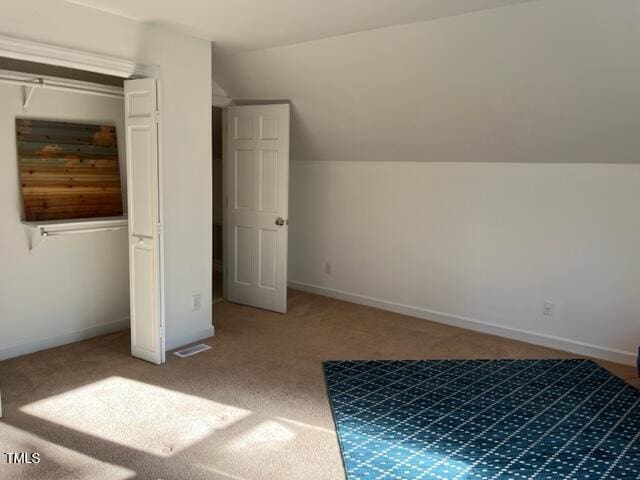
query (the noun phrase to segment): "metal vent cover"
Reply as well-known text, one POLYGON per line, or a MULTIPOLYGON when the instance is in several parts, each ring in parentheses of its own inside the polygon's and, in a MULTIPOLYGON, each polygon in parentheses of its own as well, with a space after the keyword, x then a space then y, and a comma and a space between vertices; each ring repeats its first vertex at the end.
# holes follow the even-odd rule
POLYGON ((182 358, 188 357, 202 352, 212 348, 210 345, 204 344, 198 344, 183 349, 178 351, 174 352, 175 355, 182 358))

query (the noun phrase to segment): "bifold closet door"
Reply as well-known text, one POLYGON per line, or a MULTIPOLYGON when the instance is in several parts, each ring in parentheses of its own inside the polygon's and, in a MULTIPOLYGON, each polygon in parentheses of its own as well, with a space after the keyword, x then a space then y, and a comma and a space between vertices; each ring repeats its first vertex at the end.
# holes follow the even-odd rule
POLYGON ((131 313, 131 347, 133 356, 158 364, 165 363, 165 348, 163 312, 161 259, 162 249, 162 229, 160 205, 159 120, 157 83, 156 79, 137 79, 125 81, 125 109, 129 236, 130 305, 131 313))

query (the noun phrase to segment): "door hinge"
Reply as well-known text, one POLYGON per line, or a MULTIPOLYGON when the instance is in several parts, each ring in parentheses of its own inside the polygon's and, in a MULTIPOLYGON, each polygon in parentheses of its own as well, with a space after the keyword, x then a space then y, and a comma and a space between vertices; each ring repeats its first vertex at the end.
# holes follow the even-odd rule
POLYGON ((163 230, 162 224, 158 223, 156 226, 156 230, 158 235, 162 234, 163 230))
POLYGON ((154 113, 154 118, 155 122, 159 122, 160 120, 160 112, 159 110, 155 110, 154 113))

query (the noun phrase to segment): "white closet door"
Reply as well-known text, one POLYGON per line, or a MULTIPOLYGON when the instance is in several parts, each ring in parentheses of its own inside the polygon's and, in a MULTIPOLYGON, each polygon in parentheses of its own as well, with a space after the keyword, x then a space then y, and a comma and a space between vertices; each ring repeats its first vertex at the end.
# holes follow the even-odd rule
POLYGON ((129 234, 130 301, 131 309, 131 343, 133 356, 158 364, 165 363, 165 351, 161 271, 161 231, 161 223, 159 189, 159 120, 157 83, 155 79, 139 79, 125 81, 125 109, 129 234))
POLYGON ((227 220, 226 224, 227 250, 225 263, 227 271, 227 300, 234 302, 285 313, 287 305, 288 182, 289 178, 289 128, 290 110, 288 104, 273 105, 233 106, 227 108, 227 160, 226 164, 227 220))

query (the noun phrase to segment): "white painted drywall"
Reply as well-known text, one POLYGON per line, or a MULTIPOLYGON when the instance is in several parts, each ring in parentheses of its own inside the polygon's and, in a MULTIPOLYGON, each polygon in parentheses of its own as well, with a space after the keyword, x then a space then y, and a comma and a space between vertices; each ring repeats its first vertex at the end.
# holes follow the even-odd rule
POLYGON ((77 2, 126 17, 179 26, 185 30, 216 42, 217 47, 227 50, 249 50, 284 45, 387 26, 445 17, 532 0, 295 0, 276 0, 269 2, 262 0, 244 0, 236 3, 225 0, 189 0, 181 2, 178 9, 174 0, 74 0, 77 2))
POLYGON ((166 340, 168 350, 213 334, 212 321, 212 227, 213 223, 212 202, 211 47, 210 42, 188 37, 159 26, 149 26, 145 33, 145 46, 138 54, 147 61, 161 66, 161 103, 164 231, 165 251, 166 340), (193 294, 200 294, 202 309, 192 312, 192 298, 193 294))
POLYGON ((46 90, 36 91, 26 113, 22 108, 22 87, 0 83, 0 223, 2 227, 0 238, 0 360, 44 348, 119 329, 128 328, 129 309, 127 231, 97 233, 48 238, 30 255, 27 233, 21 222, 22 206, 18 168, 15 129, 15 117, 21 117, 115 124, 117 129, 122 185, 126 184, 124 165, 124 127, 123 100, 46 90))
MULTIPOLYGON (((289 275, 292 282, 335 290, 388 302, 383 308, 395 309, 393 304, 413 307, 407 313, 445 321, 463 317, 462 327, 482 328, 470 322, 488 322, 496 325, 492 332, 511 336, 510 328, 601 347, 575 350, 631 363, 640 338, 640 270, 638 250, 640 243, 640 218, 635 211, 640 202, 640 165, 610 165, 390 162, 297 162, 292 164, 289 275), (543 301, 553 301, 555 308, 553 317, 542 316, 543 301), (332 275, 324 275, 324 261, 332 263, 332 275)), ((520 337, 538 343, 549 343, 543 338, 533 335, 520 337)), ((552 345, 572 349, 555 341, 552 345)))
MULTIPOLYGON (((14 36, 123 58, 160 66, 162 107, 162 136, 164 179, 164 200, 166 250, 165 255, 167 346, 171 348, 212 334, 211 293, 212 289, 211 260, 212 255, 211 146, 211 44, 158 26, 144 24, 60 0, 20 0, 3 9, 0 19, 0 34, 14 36), (191 295, 202 294, 202 310, 192 312, 191 295)), ((0 251, 0 261, 4 261, 5 255, 0 251)), ((91 283, 92 276, 84 280, 91 283)), ((57 261, 65 262, 64 256, 57 261)))
POLYGON ((640 42, 640 3, 635 0, 541 0, 456 17, 359 33, 313 42, 229 56, 215 56, 215 80, 234 98, 290 99, 293 103, 293 152, 297 160, 362 161, 578 162, 638 163, 640 140, 636 127, 640 106, 640 62, 636 47, 640 42))
POLYGON ((228 95, 216 82, 212 81, 212 105, 219 107, 226 107, 231 103, 231 99, 228 95))
POLYGON ((636 133, 640 111, 640 58, 635 50, 640 41, 640 4, 634 0, 543 0, 446 19, 389 28, 231 56, 214 56, 214 79, 234 98, 288 99, 292 101, 292 168, 291 172, 290 279, 299 286, 361 302, 631 363, 640 338, 640 226, 636 210, 640 200, 640 136, 636 133), (541 315, 544 300, 552 300, 557 307, 552 319, 541 315), (326 259, 332 263, 332 275, 323 274, 326 259))
POLYGON ((108 14, 62 0, 23 0, 17 1, 3 0, 0 22, 0 34, 71 48, 129 59, 134 59, 137 45, 143 41, 143 30, 140 23, 118 16, 108 14))

